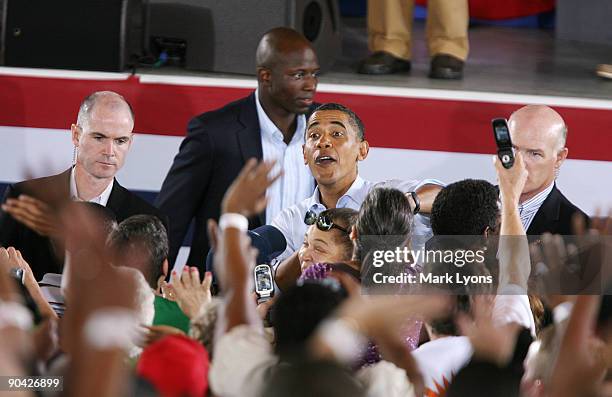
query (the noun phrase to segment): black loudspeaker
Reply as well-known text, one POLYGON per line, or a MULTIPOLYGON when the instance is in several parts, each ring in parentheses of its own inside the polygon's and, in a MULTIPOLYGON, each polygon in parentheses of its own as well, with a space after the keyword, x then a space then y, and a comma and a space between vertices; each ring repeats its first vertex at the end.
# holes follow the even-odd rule
POLYGON ((11 66, 106 71, 122 71, 135 63, 144 51, 145 37, 149 36, 145 31, 147 15, 146 0, 4 0, 2 30, 4 56, 3 65, 11 66))
POLYGON ((340 21, 337 0, 150 0, 150 20, 149 31, 153 42, 181 43, 185 48, 185 67, 189 69, 242 74, 255 74, 255 55, 257 44, 264 33, 275 27, 284 26, 293 28, 306 36, 312 43, 317 53, 322 70, 329 70, 341 48, 340 21))

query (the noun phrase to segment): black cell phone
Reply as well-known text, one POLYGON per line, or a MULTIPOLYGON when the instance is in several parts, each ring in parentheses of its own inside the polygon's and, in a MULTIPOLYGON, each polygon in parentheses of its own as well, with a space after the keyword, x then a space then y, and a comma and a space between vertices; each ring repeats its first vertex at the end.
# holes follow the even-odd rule
POLYGON ((514 163, 514 154, 509 129, 506 119, 502 118, 497 118, 492 120, 492 122, 494 137, 497 147, 498 156, 504 168, 508 169, 512 167, 514 163))
POLYGON ((270 265, 266 264, 261 264, 254 267, 255 290, 259 298, 271 298, 274 294, 274 281, 272 273, 272 269, 270 265))

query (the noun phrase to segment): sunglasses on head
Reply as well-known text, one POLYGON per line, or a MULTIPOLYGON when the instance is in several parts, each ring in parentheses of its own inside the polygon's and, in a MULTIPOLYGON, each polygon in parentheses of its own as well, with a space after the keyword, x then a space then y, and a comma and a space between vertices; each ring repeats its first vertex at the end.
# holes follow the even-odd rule
POLYGON ((314 211, 310 210, 305 214, 304 223, 309 226, 315 224, 319 230, 324 231, 328 231, 335 228, 345 233, 349 234, 348 230, 334 223, 331 218, 328 214, 316 214, 314 211))

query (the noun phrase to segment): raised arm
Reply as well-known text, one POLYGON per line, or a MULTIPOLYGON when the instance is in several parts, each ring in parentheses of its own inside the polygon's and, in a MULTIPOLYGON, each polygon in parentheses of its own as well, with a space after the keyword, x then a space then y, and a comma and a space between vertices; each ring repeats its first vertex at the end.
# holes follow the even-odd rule
POLYGON ((217 246, 215 250, 214 265, 220 280, 222 288, 225 292, 225 301, 224 326, 222 332, 227 332, 237 326, 245 324, 261 324, 255 309, 255 303, 252 298, 251 294, 253 283, 252 271, 257 254, 256 250, 251 247, 250 240, 245 232, 248 224, 247 217, 257 214, 265 209, 267 201, 265 194, 268 187, 274 183, 281 175, 270 175, 274 162, 258 162, 254 159, 250 159, 225 194, 222 204, 222 215, 220 221, 220 230, 213 226, 210 234, 216 234, 217 246))
MULTIPOLYGON (((434 184, 425 184, 416 190, 417 195, 420 203, 420 213, 431 213, 432 206, 435 199, 438 193, 442 190, 442 186, 434 184)), ((414 209, 414 204, 411 199, 411 204, 414 209)))
POLYGON ((298 256, 298 251, 294 251, 289 257, 285 259, 277 266, 275 274, 275 281, 278 286, 281 290, 285 290, 294 285, 299 278, 302 272, 301 271, 300 264, 298 256))
POLYGON ((527 179, 527 173, 521 153, 517 151, 514 165, 509 169, 504 168, 496 156, 494 160, 501 196, 501 223, 499 253, 499 290, 510 284, 518 285, 526 292, 529 275, 531 270, 528 245, 524 229, 521 222, 518 207, 520 195, 527 179))

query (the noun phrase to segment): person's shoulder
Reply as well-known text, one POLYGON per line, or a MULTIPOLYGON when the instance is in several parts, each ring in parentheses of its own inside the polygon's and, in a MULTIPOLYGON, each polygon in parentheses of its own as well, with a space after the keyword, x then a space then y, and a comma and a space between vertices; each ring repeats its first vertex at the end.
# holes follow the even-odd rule
POLYGON ((555 188, 558 194, 558 198, 560 202, 560 208, 561 216, 571 216, 577 212, 586 218, 589 216, 583 211, 571 202, 556 186, 555 188))
POLYGON ((305 199, 300 202, 285 208, 275 216, 271 223, 271 225, 279 229, 285 234, 289 232, 289 230, 293 229, 293 225, 297 222, 298 223, 302 222, 305 215, 308 210, 312 205, 312 197, 310 197, 305 199))
POLYGON ((45 195, 51 194, 63 185, 69 185, 69 171, 65 171, 61 173, 49 176, 30 179, 9 185, 13 196, 16 196, 20 194, 26 194, 36 198, 44 198, 45 195))
POLYGON ((299 202, 283 209, 279 214, 288 214, 292 216, 299 215, 303 215, 314 203, 312 196, 306 198, 299 202))
MULTIPOLYGON (((165 219, 160 210, 140 196, 130 191, 115 181, 117 193, 113 192, 115 194, 119 194, 121 201, 121 211, 125 213, 125 218, 134 215, 144 214, 147 215, 155 215, 163 221, 165 219)), ((112 209, 117 213, 119 209, 112 209)))
POLYGON ((225 124, 230 121, 236 120, 243 107, 251 105, 256 106, 252 94, 247 96, 234 101, 220 108, 202 113, 194 117, 190 122, 190 124, 198 123, 202 124, 206 124, 210 126, 215 126, 219 124, 225 124))
POLYGON ((302 203, 297 203, 285 208, 276 215, 272 221, 271 225, 276 227, 280 227, 281 225, 285 225, 300 212, 300 204, 302 203))
POLYGON ((17 189, 26 190, 32 187, 36 187, 49 184, 56 183, 63 178, 68 178, 69 176, 68 171, 61 172, 63 173, 53 175, 36 178, 30 179, 15 183, 10 185, 17 189))

